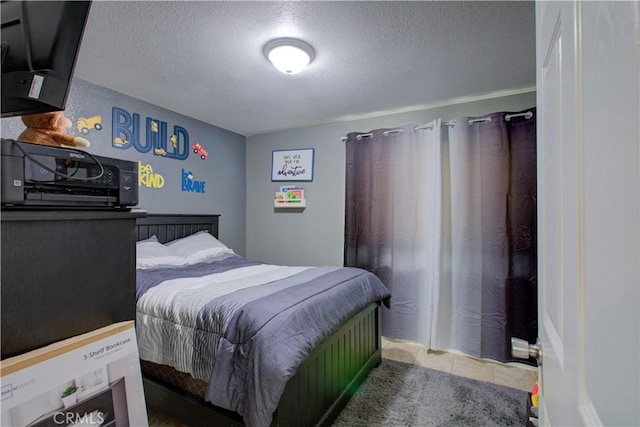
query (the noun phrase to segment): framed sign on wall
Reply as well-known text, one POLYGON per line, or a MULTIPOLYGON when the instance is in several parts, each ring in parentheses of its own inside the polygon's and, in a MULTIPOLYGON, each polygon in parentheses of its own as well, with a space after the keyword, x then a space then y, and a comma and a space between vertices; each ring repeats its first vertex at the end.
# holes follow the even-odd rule
POLYGON ((315 149, 311 148, 307 149, 283 150, 274 150, 272 156, 272 181, 313 181, 313 174, 315 149))

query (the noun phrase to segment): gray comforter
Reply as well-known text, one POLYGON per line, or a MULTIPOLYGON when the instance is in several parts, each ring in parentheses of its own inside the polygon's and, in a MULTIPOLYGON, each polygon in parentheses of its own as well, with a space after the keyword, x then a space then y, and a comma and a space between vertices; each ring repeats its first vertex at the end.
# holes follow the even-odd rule
MULTIPOLYGON (((206 399, 215 405, 238 412, 248 426, 268 426, 287 382, 314 348, 337 329, 342 323, 373 302, 387 300, 391 295, 375 275, 361 269, 330 267, 312 267, 277 280, 251 281, 238 289, 199 303, 195 318, 187 322, 184 328, 174 326, 177 320, 184 317, 180 310, 170 309, 166 311, 167 320, 157 321, 158 311, 139 307, 138 317, 139 325, 160 330, 138 333, 142 359, 149 352, 149 360, 170 365, 208 381, 206 399), (168 334, 162 341, 162 354, 146 350, 145 337, 163 333, 168 334), (181 345, 176 345, 185 335, 190 336, 192 348, 181 352, 181 345)), ((201 264, 190 269, 170 269, 162 271, 138 271, 138 300, 144 300, 144 295, 152 288, 156 301, 165 280, 184 276, 214 278, 212 286, 222 286, 216 278, 219 274, 236 269, 241 272, 270 267, 257 264, 234 255, 206 265, 201 264)), ((180 299, 173 288, 167 300, 169 305, 180 299)), ((187 292, 191 298, 194 290, 190 288, 187 292)))

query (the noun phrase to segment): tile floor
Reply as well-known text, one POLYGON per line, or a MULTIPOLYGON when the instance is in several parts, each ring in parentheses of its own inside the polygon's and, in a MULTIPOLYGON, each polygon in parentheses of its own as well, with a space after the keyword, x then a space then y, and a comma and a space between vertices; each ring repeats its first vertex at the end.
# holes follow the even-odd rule
POLYGON ((382 356, 385 358, 447 372, 456 375, 510 387, 530 392, 537 379, 537 369, 527 365, 515 363, 504 363, 483 359, 478 359, 459 354, 448 352, 427 350, 423 345, 410 341, 382 338, 382 356))
MULTIPOLYGON (((423 345, 410 341, 382 338, 382 356, 385 358, 447 372, 452 374, 514 388, 530 392, 537 379, 537 369, 530 366, 514 363, 503 363, 482 359, 478 359, 449 352, 427 350, 423 345)), ((187 427, 161 413, 149 410, 149 427, 187 427)))

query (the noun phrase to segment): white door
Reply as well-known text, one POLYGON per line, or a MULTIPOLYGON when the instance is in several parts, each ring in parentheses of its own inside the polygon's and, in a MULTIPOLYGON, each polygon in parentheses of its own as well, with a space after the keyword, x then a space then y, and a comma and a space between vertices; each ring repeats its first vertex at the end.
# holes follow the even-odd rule
POLYGON ((640 7, 638 2, 551 2, 536 3, 538 140, 539 332, 542 349, 540 419, 543 425, 566 426, 601 425, 640 426, 640 78, 640 7))

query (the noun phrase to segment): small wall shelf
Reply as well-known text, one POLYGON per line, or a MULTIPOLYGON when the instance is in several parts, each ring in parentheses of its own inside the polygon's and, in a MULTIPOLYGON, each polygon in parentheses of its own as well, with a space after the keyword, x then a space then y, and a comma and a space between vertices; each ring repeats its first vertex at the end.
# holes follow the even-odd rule
POLYGON ((274 207, 277 208, 306 208, 306 197, 305 199, 301 199, 283 200, 274 199, 274 207))
POLYGON ((304 193, 304 189, 298 187, 286 186, 281 186, 280 191, 275 193, 274 202, 274 208, 289 208, 302 209, 306 208, 306 198, 304 193))

